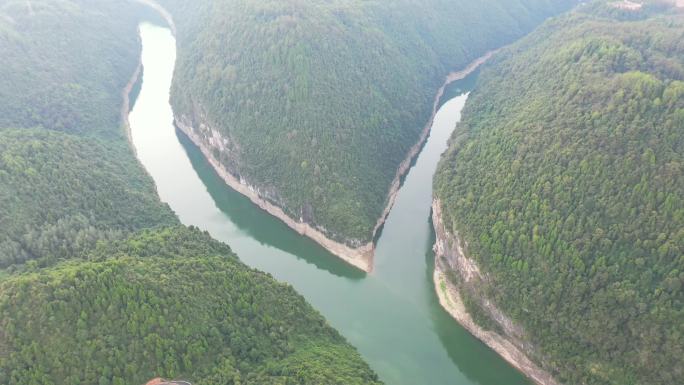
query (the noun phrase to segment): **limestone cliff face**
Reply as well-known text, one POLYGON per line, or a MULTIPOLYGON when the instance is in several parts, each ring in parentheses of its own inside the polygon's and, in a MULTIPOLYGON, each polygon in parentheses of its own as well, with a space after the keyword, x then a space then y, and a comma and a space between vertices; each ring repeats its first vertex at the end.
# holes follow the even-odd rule
POLYGON ((551 375, 536 363, 540 361, 539 354, 533 345, 529 343, 524 329, 497 307, 485 294, 485 288, 489 284, 487 274, 481 270, 475 261, 467 257, 467 244, 460 239, 458 235, 450 233, 444 226, 441 208, 439 200, 433 200, 432 219, 436 235, 434 284, 441 304, 447 312, 472 334, 490 347, 516 368, 538 384, 549 385, 560 385, 551 375), (481 309, 481 313, 492 323, 488 328, 477 323, 464 304, 464 295, 468 301, 481 309))
MULTIPOLYGON (((242 184, 247 186, 261 198, 273 204, 284 207, 277 190, 273 187, 267 185, 256 187, 256 185, 250 181, 248 176, 242 174, 238 171, 243 169, 240 157, 241 150, 239 144, 231 138, 221 133, 214 124, 210 123, 206 115, 202 113, 200 108, 196 108, 192 117, 185 114, 177 114, 175 118, 175 122, 178 128, 186 134, 198 146, 210 152, 212 156, 222 169, 234 176, 242 184)), ((297 218, 291 213, 287 213, 292 217, 297 218)))
POLYGON ((260 208, 279 219, 295 231, 314 240, 333 254, 339 257, 351 265, 367 272, 372 271, 373 265, 374 244, 370 243, 356 247, 351 247, 346 244, 332 240, 324 229, 315 226, 307 222, 305 214, 299 215, 299 219, 290 213, 285 212, 275 189, 258 187, 250 183, 246 178, 235 171, 239 169, 239 146, 221 134, 204 120, 191 119, 183 115, 175 117, 175 124, 201 151, 206 159, 215 171, 231 188, 244 195, 260 208), (198 122, 193 124, 193 120, 198 122))
MULTIPOLYGON (((287 204, 274 184, 262 181, 256 181, 244 170, 249 170, 248 165, 244 163, 240 144, 227 133, 219 129, 219 125, 211 121, 201 106, 195 103, 189 113, 180 113, 174 110, 174 118, 177 127, 183 132, 199 147, 215 169, 219 169, 237 179, 241 185, 245 186, 260 199, 279 208, 288 218, 287 225, 291 222, 309 226, 313 230, 320 233, 328 240, 321 245, 328 248, 327 243, 340 244, 347 248, 364 254, 373 247, 371 242, 366 242, 356 239, 349 239, 340 234, 334 233, 316 221, 313 206, 308 202, 299 207, 293 207, 287 204)), ((335 254, 339 255, 337 247, 329 250, 335 254)), ((308 236, 313 232, 307 231, 302 234, 308 236)), ((315 241, 319 242, 320 237, 312 237, 315 241)))

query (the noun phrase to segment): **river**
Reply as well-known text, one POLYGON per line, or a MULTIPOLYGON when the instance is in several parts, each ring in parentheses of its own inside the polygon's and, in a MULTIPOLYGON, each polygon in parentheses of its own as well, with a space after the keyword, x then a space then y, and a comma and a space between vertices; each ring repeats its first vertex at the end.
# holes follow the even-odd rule
MULTIPOLYGON (((460 117, 467 95, 462 93, 444 104, 436 116, 429 139, 406 178, 377 243, 374 272, 368 275, 350 267, 307 238, 301 236, 255 206, 246 198, 227 187, 206 162, 197 148, 174 128, 172 110, 168 101, 175 59, 175 40, 168 29, 145 23, 141 25, 143 75, 141 89, 129 116, 132 139, 139 159, 155 181, 161 199, 170 205, 183 223, 209 231, 213 237, 230 245, 243 262, 293 286, 349 340, 388 385, 444 384, 473 385, 507 385, 530 384, 527 379, 457 324, 440 307, 432 284, 434 234, 429 219, 432 191, 432 177, 441 153, 446 149, 448 139, 460 117)), ((461 85, 466 89, 473 79, 465 79, 461 85)))

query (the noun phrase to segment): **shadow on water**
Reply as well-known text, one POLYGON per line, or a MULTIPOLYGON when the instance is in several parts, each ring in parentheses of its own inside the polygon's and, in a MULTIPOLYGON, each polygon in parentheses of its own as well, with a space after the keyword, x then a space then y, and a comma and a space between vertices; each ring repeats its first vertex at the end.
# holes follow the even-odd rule
MULTIPOLYGON (((470 92, 475 88, 478 77, 482 69, 478 68, 463 79, 453 82, 446 87, 443 95, 438 102, 438 112, 444 105, 444 104, 457 97, 470 92)), ((408 171, 401 176, 399 182, 399 192, 403 188, 407 178, 413 169, 428 143, 432 132, 430 132, 417 153, 411 160, 408 171)), ((378 229, 373 239, 374 244, 377 244, 382 235, 386 223, 383 223, 378 229)))
POLYGON ((130 113, 135 106, 138 97, 142 88, 144 68, 141 64, 140 68, 140 72, 129 94, 129 108, 128 112, 130 113))
POLYGON ((218 208, 229 217, 236 226, 260 243, 268 245, 300 258, 313 265, 334 275, 354 280, 362 280, 367 274, 350 266, 318 245, 307 237, 303 237, 276 218, 261 210, 255 210, 254 204, 246 197, 227 186, 210 165, 199 149, 184 133, 176 128, 176 135, 191 162, 193 168, 206 187, 208 192, 218 208))
MULTIPOLYGON (((435 254, 430 246, 425 254, 426 268, 426 282, 430 287, 430 293, 427 302, 431 304, 430 311, 435 330, 441 342, 452 361, 458 365, 459 369, 464 376, 474 383, 485 384, 532 385, 532 381, 521 375, 512 378, 511 371, 518 371, 462 327, 455 327, 456 322, 441 306, 434 290, 434 279, 433 275, 435 263, 435 254), (468 349, 463 349, 463 346, 468 346, 468 349)), ((436 237, 432 224, 432 211, 429 218, 430 226, 430 245, 434 245, 436 237)))

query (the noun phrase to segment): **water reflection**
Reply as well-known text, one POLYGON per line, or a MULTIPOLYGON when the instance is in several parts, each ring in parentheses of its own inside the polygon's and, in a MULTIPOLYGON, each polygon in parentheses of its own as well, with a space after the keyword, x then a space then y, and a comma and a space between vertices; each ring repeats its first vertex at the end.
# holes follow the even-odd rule
POLYGON ((265 212, 256 208, 252 202, 246 197, 227 186, 214 170, 197 147, 184 133, 176 128, 176 135, 192 165, 219 210, 229 216, 234 225, 254 239, 261 243, 278 249, 314 265, 318 268, 340 277, 358 280, 365 278, 366 273, 350 266, 324 249, 308 238, 301 236, 279 220, 265 212))
MULTIPOLYGON (((139 159, 156 183, 160 197, 172 207, 184 224, 197 226, 210 232, 213 237, 229 244, 246 264, 269 273, 279 280, 290 284, 318 310, 358 349, 371 366, 388 385, 440 384, 477 385, 521 385, 529 382, 494 353, 467 333, 440 308, 432 283, 433 258, 431 251, 434 235, 428 221, 432 194, 432 176, 467 97, 462 95, 445 103, 435 120, 430 137, 406 178, 377 243, 374 272, 367 275, 349 266, 307 238, 301 236, 224 184, 191 142, 173 127, 173 114, 168 102, 175 57, 175 43, 169 30, 143 23, 141 30, 145 71, 139 97, 129 117, 133 140, 139 159)), ((453 86, 467 91, 471 77, 453 86)))

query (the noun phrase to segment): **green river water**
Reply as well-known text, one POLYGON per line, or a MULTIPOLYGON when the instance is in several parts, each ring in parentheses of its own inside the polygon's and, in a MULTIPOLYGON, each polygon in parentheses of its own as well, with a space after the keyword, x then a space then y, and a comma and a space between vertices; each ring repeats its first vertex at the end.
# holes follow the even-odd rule
MULTIPOLYGON (((441 384, 517 385, 530 383, 492 351, 465 331, 442 310, 434 293, 432 280, 434 235, 429 220, 432 191, 432 176, 449 137, 459 119, 467 94, 454 97, 442 106, 435 120, 430 137, 407 177, 377 243, 374 272, 366 274, 351 268, 307 238, 301 236, 255 206, 246 198, 227 187, 213 171, 195 146, 174 128, 172 111, 168 101, 175 58, 175 40, 168 29, 145 23, 141 25, 144 71, 141 90, 129 117, 133 141, 138 157, 156 183, 161 199, 169 204, 185 225, 193 225, 210 232, 213 237, 229 244, 246 264, 271 274, 278 280, 289 283, 319 311, 357 348, 384 382, 390 385, 441 384)), ((469 89, 472 78, 451 87, 455 88, 469 89)))

